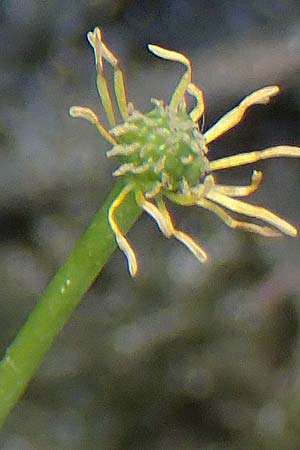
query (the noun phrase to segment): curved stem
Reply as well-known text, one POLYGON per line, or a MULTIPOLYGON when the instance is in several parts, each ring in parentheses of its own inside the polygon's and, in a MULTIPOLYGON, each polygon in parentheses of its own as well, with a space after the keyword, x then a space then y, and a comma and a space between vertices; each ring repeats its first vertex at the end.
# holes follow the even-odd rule
MULTIPOLYGON (((38 369, 45 355, 52 345, 56 337, 67 321, 78 304, 116 248, 115 240, 107 219, 108 209, 115 197, 120 193, 124 186, 122 182, 118 182, 103 206, 94 218, 87 230, 78 241, 65 263, 59 270, 50 283, 25 324, 7 350, 0 364, 0 426, 6 418, 24 392, 28 384, 38 369)), ((128 195, 116 213, 117 218, 123 233, 127 232, 140 215, 141 209, 136 203, 133 195, 128 195)))

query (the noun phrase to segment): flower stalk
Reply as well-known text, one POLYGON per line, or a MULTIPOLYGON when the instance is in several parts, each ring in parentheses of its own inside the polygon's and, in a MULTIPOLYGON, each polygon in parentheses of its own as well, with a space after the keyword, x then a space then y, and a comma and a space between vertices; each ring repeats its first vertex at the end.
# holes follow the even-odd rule
MULTIPOLYGON (((0 426, 1 426, 24 392, 28 384, 38 369, 45 355, 51 347, 60 331, 67 322, 83 296, 90 287, 116 248, 114 235, 108 222, 108 209, 114 199, 123 189, 123 183, 119 181, 101 208, 84 234, 78 241, 65 263, 60 269, 50 283, 25 324, 7 350, 0 364, 0 426)), ((118 223, 123 233, 127 232, 137 219, 141 212, 132 195, 128 195, 117 212, 118 223)))

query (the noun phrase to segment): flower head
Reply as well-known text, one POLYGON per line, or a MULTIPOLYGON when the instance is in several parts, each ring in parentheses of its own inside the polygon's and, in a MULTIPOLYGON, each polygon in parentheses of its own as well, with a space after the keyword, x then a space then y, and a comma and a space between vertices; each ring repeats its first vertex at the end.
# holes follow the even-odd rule
POLYGON ((244 186, 231 186, 217 184, 213 175, 215 171, 252 163, 260 160, 277 157, 300 157, 300 148, 292 146, 278 146, 259 151, 240 154, 210 161, 208 157, 208 144, 238 124, 242 119, 247 109, 254 104, 265 104, 280 91, 277 86, 268 86, 254 92, 243 99, 240 104, 223 116, 220 120, 204 133, 200 131, 198 123, 204 113, 205 107, 202 91, 193 83, 190 61, 182 54, 154 45, 147 46, 153 54, 161 58, 182 63, 186 69, 174 92, 168 105, 159 100, 152 99, 153 109, 144 115, 127 101, 123 75, 117 59, 103 42, 100 29, 96 28, 87 34, 88 40, 94 51, 97 74, 97 87, 109 124, 109 131, 101 124, 96 114, 88 108, 77 106, 70 107, 70 114, 74 117, 82 117, 95 125, 100 133, 113 147, 105 153, 109 157, 117 157, 121 164, 112 174, 116 177, 123 177, 126 185, 109 208, 108 219, 119 248, 126 254, 130 275, 135 276, 137 272, 137 263, 135 254, 128 241, 122 233, 115 219, 115 212, 128 194, 133 191, 138 205, 154 219, 162 233, 168 238, 174 237, 185 245, 201 263, 207 261, 207 254, 188 234, 176 229, 164 202, 164 197, 183 206, 197 205, 211 210, 230 227, 242 229, 270 237, 277 237, 283 233, 295 237, 298 231, 284 220, 265 208, 253 205, 236 198, 248 196, 257 189, 262 179, 262 172, 253 171, 250 185, 244 186), (104 74, 104 61, 111 65, 114 71, 114 91, 122 123, 117 125, 110 94, 104 74), (260 225, 246 221, 235 220, 226 210, 263 221, 268 225, 260 225), (191 111, 187 111, 186 98, 187 93, 196 100, 196 105, 191 111))

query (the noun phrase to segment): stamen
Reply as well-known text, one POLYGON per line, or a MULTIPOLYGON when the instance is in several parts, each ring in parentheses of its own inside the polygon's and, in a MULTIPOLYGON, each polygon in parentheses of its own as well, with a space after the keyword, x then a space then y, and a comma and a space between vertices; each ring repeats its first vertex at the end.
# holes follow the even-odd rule
POLYGON ((252 105, 255 104, 265 104, 269 103, 272 97, 278 94, 280 90, 278 86, 267 86, 256 91, 246 97, 240 104, 240 106, 247 108, 252 105))
POLYGON ((148 44, 148 49, 154 54, 159 57, 167 60, 171 60, 176 62, 180 62, 186 66, 188 70, 191 70, 190 62, 185 56, 180 53, 166 49, 162 47, 152 44, 148 44))
POLYGON ((194 255, 199 261, 203 263, 207 260, 207 255, 205 252, 190 236, 183 232, 176 229, 173 224, 172 220, 164 202, 161 195, 156 200, 159 210, 165 218, 168 223, 169 231, 170 235, 166 237, 170 237, 174 236, 178 240, 184 244, 194 255))
POLYGON ((276 146, 278 147, 273 147, 260 151, 255 151, 223 158, 213 161, 209 162, 209 170, 212 171, 225 169, 239 166, 248 164, 262 160, 279 157, 300 157, 300 148, 293 146, 276 146))
POLYGON ((129 272, 132 277, 135 277, 137 273, 137 267, 138 269, 136 256, 132 248, 125 237, 121 234, 117 233, 115 233, 116 241, 120 249, 124 252, 127 259, 129 272))
POLYGON ((197 86, 192 83, 190 83, 187 88, 188 93, 193 96, 195 97, 197 103, 195 108, 190 112, 190 116, 194 123, 197 123, 203 114, 204 112, 205 107, 203 93, 197 86))
POLYGON ((96 68, 98 72, 102 72, 103 70, 103 64, 102 55, 100 50, 102 37, 101 38, 101 33, 100 28, 96 27, 93 32, 88 32, 87 34, 87 38, 90 44, 94 51, 95 62, 96 68))
POLYGON ((211 142, 217 138, 222 135, 235 126, 241 121, 247 109, 251 106, 257 104, 265 104, 269 102, 271 97, 275 95, 279 92, 279 88, 276 86, 268 86, 252 93, 242 100, 240 104, 227 113, 212 126, 209 130, 204 133, 204 137, 207 144, 211 142))
POLYGON ((127 99, 124 80, 123 74, 121 70, 116 66, 114 72, 114 84, 115 94, 118 106, 121 116, 123 120, 127 120, 128 118, 127 99))
POLYGON ((169 222, 159 210, 156 206, 146 200, 142 192, 137 192, 136 195, 136 200, 139 206, 143 208, 156 222, 159 228, 164 235, 169 238, 172 234, 172 230, 170 228, 169 222))
POLYGON ((121 192, 116 198, 111 205, 108 211, 108 220, 112 230, 115 235, 116 241, 119 247, 125 254, 127 258, 128 264, 128 268, 131 276, 134 277, 137 272, 137 262, 135 254, 129 243, 122 233, 114 217, 114 214, 116 210, 123 202, 126 196, 132 191, 134 186, 131 184, 127 184, 121 192))
POLYGON ((185 65, 187 69, 185 73, 182 77, 175 91, 172 96, 169 107, 171 111, 177 111, 180 104, 185 105, 184 95, 188 86, 191 81, 191 65, 189 60, 185 56, 180 53, 163 48, 156 45, 149 44, 148 48, 152 53, 161 58, 181 63, 185 65))
POLYGON ((69 110, 70 115, 75 118, 82 118, 86 120, 92 124, 96 126, 101 135, 112 144, 114 145, 117 143, 101 124, 96 114, 89 108, 77 106, 72 106, 69 110))
POLYGON ((233 229, 242 229, 246 231, 254 233, 267 237, 278 237, 283 235, 279 232, 266 226, 262 226, 247 222, 237 220, 233 218, 222 208, 218 205, 202 197, 197 203, 198 205, 211 211, 215 214, 228 226, 233 229))
POLYGON ((201 263, 203 263, 207 261, 208 257, 206 253, 190 236, 183 232, 178 230, 174 230, 174 237, 183 243, 193 254, 201 263))
POLYGON ((228 197, 224 194, 218 193, 211 189, 206 195, 207 198, 218 203, 231 210, 238 213, 257 218, 266 222, 270 224, 284 233, 291 236, 297 236, 297 230, 293 226, 270 211, 264 208, 252 205, 239 200, 228 197))
POLYGON ((118 61, 116 57, 113 54, 101 40, 101 45, 102 55, 105 60, 113 66, 116 67, 118 66, 118 61))
POLYGON ((217 192, 224 194, 231 197, 238 197, 247 196, 251 194, 257 190, 261 182, 262 178, 262 172, 261 172, 254 170, 252 174, 251 181, 251 185, 247 186, 233 186, 215 185, 213 189, 217 192))

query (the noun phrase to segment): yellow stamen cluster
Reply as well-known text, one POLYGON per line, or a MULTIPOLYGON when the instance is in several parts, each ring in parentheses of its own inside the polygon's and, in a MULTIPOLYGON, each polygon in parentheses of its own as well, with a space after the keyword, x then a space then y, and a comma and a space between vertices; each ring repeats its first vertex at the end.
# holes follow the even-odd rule
POLYGON ((164 202, 164 197, 183 206, 197 205, 212 211, 231 228, 238 228, 270 237, 279 236, 283 233, 295 237, 298 231, 287 222, 265 208, 250 204, 236 198, 248 196, 258 188, 262 178, 262 172, 253 171, 251 183, 247 186, 217 185, 212 172, 275 157, 300 157, 300 147, 284 146, 273 147, 260 151, 245 153, 210 161, 207 156, 208 144, 238 124, 242 119, 247 109, 256 104, 266 104, 280 91, 277 86, 264 87, 247 96, 240 104, 226 114, 204 134, 199 129, 198 122, 204 114, 205 106, 202 92, 192 81, 191 62, 182 54, 153 45, 148 46, 149 50, 158 57, 184 64, 186 70, 172 96, 169 105, 164 106, 163 101, 152 99, 154 107, 148 114, 143 114, 127 101, 123 75, 117 59, 104 43, 98 27, 92 32, 87 33, 88 40, 94 51, 97 74, 97 87, 110 127, 109 131, 101 124, 96 114, 88 108, 77 106, 70 107, 70 114, 74 117, 82 117, 95 125, 100 133, 113 147, 106 153, 108 157, 117 157, 121 164, 112 174, 117 177, 122 176, 125 181, 125 187, 109 207, 108 219, 119 247, 126 255, 131 276, 135 276, 137 272, 137 262, 135 254, 128 241, 122 233, 115 219, 115 212, 128 194, 133 191, 137 204, 154 219, 162 233, 168 238, 174 237, 185 245, 201 263, 207 260, 206 252, 187 234, 176 229, 164 202), (114 91, 122 123, 117 125, 110 94, 104 74, 103 60, 110 64, 114 71, 114 91), (268 226, 234 219, 226 210, 264 221, 268 226), (193 96, 197 104, 191 111, 187 111, 185 95, 193 96))

